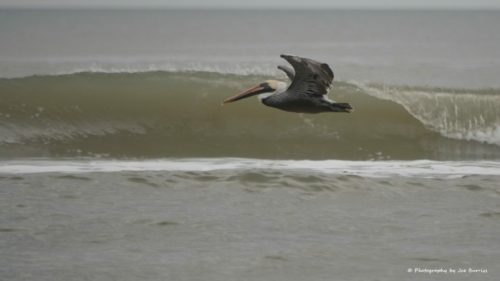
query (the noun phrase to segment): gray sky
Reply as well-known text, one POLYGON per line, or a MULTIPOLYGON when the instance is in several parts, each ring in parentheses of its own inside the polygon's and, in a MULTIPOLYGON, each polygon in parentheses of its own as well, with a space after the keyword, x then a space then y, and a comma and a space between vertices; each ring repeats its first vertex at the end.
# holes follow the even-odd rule
POLYGON ((500 0, 0 0, 0 8, 10 7, 35 8, 146 8, 246 8, 269 9, 273 8, 296 9, 310 8, 317 9, 327 8, 331 9, 340 8, 369 9, 391 9, 389 8, 401 9, 500 9, 500 0))

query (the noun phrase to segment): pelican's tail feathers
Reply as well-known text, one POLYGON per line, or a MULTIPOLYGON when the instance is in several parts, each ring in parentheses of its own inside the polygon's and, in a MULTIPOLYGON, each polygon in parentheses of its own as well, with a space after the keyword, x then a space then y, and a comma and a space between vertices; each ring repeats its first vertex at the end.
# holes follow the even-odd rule
POLYGON ((335 103, 331 105, 330 104, 330 109, 331 108, 333 112, 341 112, 350 113, 354 111, 354 108, 348 103, 335 103))

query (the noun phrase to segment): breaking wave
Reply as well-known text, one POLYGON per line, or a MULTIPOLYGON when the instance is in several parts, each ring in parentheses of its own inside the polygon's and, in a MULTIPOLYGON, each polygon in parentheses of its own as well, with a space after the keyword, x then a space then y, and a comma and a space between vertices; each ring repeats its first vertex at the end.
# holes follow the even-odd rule
POLYGON ((393 101, 403 106, 409 113, 420 121, 429 129, 441 133, 443 136, 460 140, 471 140, 500 145, 500 114, 497 112, 500 105, 500 89, 482 89, 478 90, 464 89, 435 88, 431 87, 400 87, 372 84, 361 86, 367 93, 381 99, 393 101))
POLYGON ((500 162, 477 161, 469 162, 455 162, 420 160, 414 161, 383 161, 375 162, 331 160, 314 161, 304 160, 269 160, 242 158, 185 158, 183 159, 165 159, 134 161, 115 161, 111 160, 75 161, 71 159, 55 160, 41 160, 37 159, 5 161, 0 162, 0 174, 56 173, 70 173, 116 172, 131 171, 198 172, 223 171, 252 171, 256 172, 261 171, 274 172, 273 177, 281 171, 314 172, 346 176, 347 175, 372 178, 384 178, 393 176, 439 178, 459 178, 470 175, 499 175, 500 162))
POLYGON ((266 107, 251 99, 221 106, 222 100, 269 78, 269 75, 247 69, 243 76, 233 69, 228 75, 220 71, 151 71, 145 68, 143 72, 118 70, 112 73, 96 71, 50 76, 35 76, 0 80, 0 158, 41 157, 148 158, 183 157, 243 157, 269 159, 409 160, 414 159, 457 160, 500 159, 500 113, 494 109, 500 108, 500 89, 457 89, 422 87, 399 87, 382 85, 335 82, 329 98, 341 102, 350 102, 356 110, 351 114, 325 114, 313 115, 289 113, 266 107))

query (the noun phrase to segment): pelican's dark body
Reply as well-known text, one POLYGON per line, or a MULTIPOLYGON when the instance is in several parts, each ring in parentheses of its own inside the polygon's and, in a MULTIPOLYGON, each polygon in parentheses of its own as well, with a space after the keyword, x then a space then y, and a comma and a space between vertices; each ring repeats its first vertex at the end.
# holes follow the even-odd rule
POLYGON ((343 106, 344 108, 348 107, 347 104, 340 103, 336 103, 332 101, 326 100, 321 96, 312 96, 305 94, 301 94, 291 95, 286 92, 282 92, 284 93, 275 94, 261 100, 262 103, 267 106, 290 112, 303 113, 308 113, 313 114, 325 112, 341 112, 343 106))
POLYGON ((331 88, 334 76, 333 72, 328 65, 314 60, 291 55, 281 55, 281 57, 287 60, 293 67, 293 69, 287 66, 278 66, 279 69, 284 71, 293 82, 287 88, 285 83, 273 80, 269 80, 256 86, 233 97, 224 100, 223 103, 227 103, 239 100, 255 95, 259 95, 259 99, 264 105, 286 111, 290 112, 303 113, 340 112, 350 113, 354 109, 347 103, 337 103, 327 98, 327 94, 331 88))

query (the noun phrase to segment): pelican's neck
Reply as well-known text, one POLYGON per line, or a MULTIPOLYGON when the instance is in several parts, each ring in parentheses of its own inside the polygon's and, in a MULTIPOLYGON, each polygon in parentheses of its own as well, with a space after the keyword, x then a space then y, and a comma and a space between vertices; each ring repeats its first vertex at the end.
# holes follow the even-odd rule
POLYGON ((287 84, 285 82, 277 81, 276 82, 276 90, 272 92, 263 93, 258 95, 258 99, 262 104, 262 100, 267 98, 272 95, 277 94, 284 92, 287 88, 287 84))

